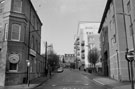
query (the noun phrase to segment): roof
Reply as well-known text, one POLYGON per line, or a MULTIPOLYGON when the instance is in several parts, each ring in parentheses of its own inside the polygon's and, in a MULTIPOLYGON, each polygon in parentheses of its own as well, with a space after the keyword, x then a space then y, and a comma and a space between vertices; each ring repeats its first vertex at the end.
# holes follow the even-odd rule
POLYGON ((101 30, 106 17, 108 11, 111 3, 113 1, 111 0, 107 0, 107 4, 106 4, 104 12, 102 18, 101 22, 98 32, 99 34, 101 30))
POLYGON ((36 11, 31 1, 32 0, 28 0, 31 6, 35 13, 35 15, 36 15, 38 19, 42 26, 42 23, 39 17, 39 16, 36 11))

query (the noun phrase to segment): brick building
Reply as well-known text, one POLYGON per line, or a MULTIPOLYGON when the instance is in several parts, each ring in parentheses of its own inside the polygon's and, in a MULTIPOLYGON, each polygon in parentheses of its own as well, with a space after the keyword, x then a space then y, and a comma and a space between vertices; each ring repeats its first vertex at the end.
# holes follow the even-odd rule
POLYGON ((27 78, 27 69, 29 69, 30 70, 28 70, 30 74, 29 76, 30 80, 37 77, 41 76, 41 75, 44 71, 43 69, 45 64, 44 63, 44 59, 40 54, 41 34, 41 28, 42 24, 32 4, 30 0, 0 0, 0 86, 3 86, 11 84, 17 84, 25 82, 27 78), (30 61, 30 65, 29 68, 27 68, 27 61, 28 60, 30 61))
MULTIPOLYGON (((128 67, 129 69, 128 63, 125 57, 125 53, 127 52, 127 49, 130 50, 134 48, 133 45, 135 44, 133 40, 135 35, 134 36, 135 30, 135 7, 135 0, 108 0, 105 8, 103 16, 101 22, 100 27, 98 32, 100 33, 101 47, 101 55, 103 66, 103 74, 120 81, 128 81, 130 80, 130 76, 128 72, 128 67)), ((135 66, 133 65, 133 69, 134 68, 135 66)), ((135 63, 134 61, 133 63, 135 63)), ((135 70, 134 71, 135 73, 135 70)))

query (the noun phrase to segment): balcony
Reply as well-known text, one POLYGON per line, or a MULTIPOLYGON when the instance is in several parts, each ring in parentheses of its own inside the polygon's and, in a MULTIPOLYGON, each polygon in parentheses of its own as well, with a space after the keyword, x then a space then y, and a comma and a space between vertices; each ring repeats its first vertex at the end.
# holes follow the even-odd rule
POLYGON ((76 40, 78 41, 79 40, 79 36, 76 40))
POLYGON ((84 46, 85 44, 85 42, 83 40, 81 43, 81 46, 84 46))
POLYGON ((85 54, 81 54, 81 58, 84 59, 85 59, 85 54))
POLYGON ((81 42, 77 41, 76 45, 80 45, 80 43, 81 42))
POLYGON ((81 51, 82 53, 86 51, 84 50, 83 48, 81 51))
POLYGON ((77 56, 80 56, 80 53, 77 53, 77 56))

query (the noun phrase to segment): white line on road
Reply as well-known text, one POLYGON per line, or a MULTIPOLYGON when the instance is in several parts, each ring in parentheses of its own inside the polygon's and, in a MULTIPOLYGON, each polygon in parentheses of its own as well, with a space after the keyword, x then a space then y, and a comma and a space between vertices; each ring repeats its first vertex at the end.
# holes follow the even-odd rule
POLYGON ((83 84, 86 85, 90 85, 88 84, 83 84))
POLYGON ((106 85, 101 82, 94 79, 93 78, 94 81, 102 85, 106 85))
POLYGON ((54 83, 52 86, 56 86, 54 83))

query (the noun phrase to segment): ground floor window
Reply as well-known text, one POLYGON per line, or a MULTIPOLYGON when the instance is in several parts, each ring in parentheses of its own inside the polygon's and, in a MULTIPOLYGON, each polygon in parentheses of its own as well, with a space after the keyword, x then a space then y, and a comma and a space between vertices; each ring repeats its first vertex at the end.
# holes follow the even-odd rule
POLYGON ((11 72, 17 72, 17 63, 10 63, 9 70, 11 72))

